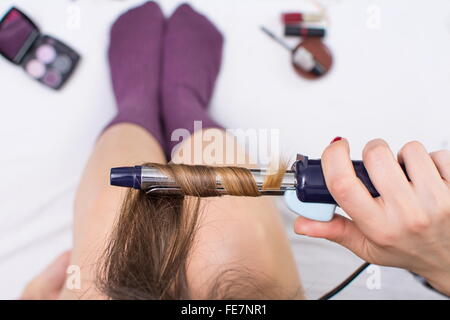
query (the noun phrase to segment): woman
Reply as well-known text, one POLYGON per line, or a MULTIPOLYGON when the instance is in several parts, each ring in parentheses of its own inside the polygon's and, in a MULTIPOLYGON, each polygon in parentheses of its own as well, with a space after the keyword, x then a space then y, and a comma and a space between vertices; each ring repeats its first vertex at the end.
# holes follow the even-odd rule
MULTIPOLYGON (((109 168, 144 163, 165 164, 174 145, 170 138, 175 129, 186 128, 192 135, 183 141, 171 159, 174 164, 181 161, 180 155, 188 151, 194 153, 190 164, 202 164, 194 154, 203 152, 203 148, 193 147, 204 133, 227 134, 206 113, 220 65, 222 37, 210 22, 186 5, 180 6, 169 20, 165 21, 158 6, 152 2, 129 11, 121 16, 112 28, 109 54, 112 80, 119 113, 101 134, 85 170, 75 202, 74 230, 74 247, 71 255, 65 254, 27 287, 23 298, 97 299, 102 298, 124 299, 243 298, 304 298, 294 260, 272 199, 227 196, 203 199, 199 202, 193 197, 170 199, 162 197, 151 198, 138 191, 129 191, 109 186, 109 168), (81 267, 79 286, 63 286, 65 269, 68 264, 81 267), (201 120, 204 130, 194 132, 193 122, 201 120)), ((447 151, 428 155, 419 143, 408 144, 400 153, 399 161, 405 163, 410 180, 409 182, 386 144, 380 140, 369 142, 364 153, 364 160, 372 180, 382 197, 373 200, 357 178, 350 164, 348 142, 344 139, 336 139, 323 153, 323 164, 327 185, 340 206, 351 216, 352 221, 337 215, 329 224, 299 218, 295 225, 295 232, 338 242, 369 262, 405 268, 423 276, 437 289, 448 294, 450 290, 450 156, 447 151)), ((231 152, 224 145, 224 153, 231 152)), ((183 171, 182 177, 190 173, 183 171)))
MULTIPOLYGON (((75 203, 74 230, 74 245, 69 264, 81 267, 81 289, 63 290, 61 298, 106 298, 111 297, 98 287, 98 280, 105 262, 104 254, 110 242, 127 190, 109 186, 109 170, 113 167, 149 162, 164 164, 174 144, 170 139, 172 132, 181 127, 194 134, 183 142, 172 161, 179 162, 179 155, 200 135, 213 131, 226 135, 224 130, 208 116, 207 110, 220 64, 222 48, 222 36, 210 22, 187 5, 181 5, 167 22, 155 2, 149 2, 122 15, 112 27, 109 54, 112 81, 119 112, 99 138, 81 181, 75 203), (193 121, 202 121, 203 131, 193 133, 193 121)), ((114 298, 220 298, 235 294, 245 298, 247 286, 249 297, 265 296, 266 281, 274 291, 266 294, 288 298, 302 297, 296 266, 274 204, 268 199, 255 199, 224 197, 207 199, 198 214, 198 223, 190 227, 196 229, 191 249, 184 248, 171 262, 170 273, 162 261, 158 266, 142 265, 141 269, 151 278, 160 278, 160 282, 151 287, 160 287, 159 291, 144 290, 136 292, 138 288, 125 288, 118 294, 119 289, 110 285, 107 278, 102 284, 103 289, 116 292, 114 298), (167 284, 175 279, 186 278, 187 288, 167 293, 167 284), (231 286, 235 279, 241 285, 231 286)), ((183 244, 192 233, 181 228, 190 222, 178 221, 160 231, 164 226, 155 226, 148 236, 170 243, 172 237, 186 231, 183 244)), ((152 261, 168 259, 170 249, 152 250, 152 261)), ((202 148, 192 148, 193 152, 202 152, 202 148)), ((65 256, 55 263, 62 265, 65 256)), ((37 281, 28 288, 37 287, 37 281)), ((30 298, 26 292, 23 297, 30 298)))

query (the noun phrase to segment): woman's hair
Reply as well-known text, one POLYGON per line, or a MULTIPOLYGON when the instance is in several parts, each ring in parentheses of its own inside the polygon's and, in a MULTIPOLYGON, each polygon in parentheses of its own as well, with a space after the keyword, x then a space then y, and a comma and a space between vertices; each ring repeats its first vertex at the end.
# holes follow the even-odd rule
MULTIPOLYGON (((222 184, 229 195, 240 196, 260 196, 259 192, 252 174, 248 169, 237 167, 216 167, 192 165, 146 163, 144 166, 152 166, 173 179, 181 189, 181 194, 175 195, 145 193, 145 191, 130 189, 126 196, 98 270, 98 286, 101 292, 111 299, 192 299, 193 295, 188 285, 186 273, 189 254, 194 241, 200 214, 200 197, 220 196, 216 188, 216 177, 220 175, 222 184)), ((208 291, 207 299, 239 299, 278 298, 280 293, 274 282, 263 275, 258 275, 243 267, 235 266, 217 274, 208 291)), ((279 187, 285 171, 283 166, 276 174, 268 176, 263 187, 268 189, 279 187)))

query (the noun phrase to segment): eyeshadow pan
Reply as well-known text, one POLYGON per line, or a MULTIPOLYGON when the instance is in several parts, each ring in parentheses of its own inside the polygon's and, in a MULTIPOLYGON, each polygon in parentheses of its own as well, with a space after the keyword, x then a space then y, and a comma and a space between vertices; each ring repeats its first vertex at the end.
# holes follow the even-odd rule
POLYGON ((26 70, 32 77, 38 79, 45 75, 46 70, 45 65, 42 64, 42 63, 35 59, 33 59, 28 62, 26 66, 26 70))
POLYGON ((61 82, 62 78, 60 73, 53 70, 49 70, 45 75, 43 79, 43 82, 48 85, 52 87, 57 87, 61 82))
POLYGON ((57 55, 56 51, 53 46, 46 44, 44 44, 39 46, 36 50, 36 55, 37 59, 46 64, 48 64, 54 61, 57 55))
POLYGON ((71 59, 66 55, 62 55, 58 56, 53 64, 53 67, 64 73, 70 70, 70 69, 72 65, 71 59))

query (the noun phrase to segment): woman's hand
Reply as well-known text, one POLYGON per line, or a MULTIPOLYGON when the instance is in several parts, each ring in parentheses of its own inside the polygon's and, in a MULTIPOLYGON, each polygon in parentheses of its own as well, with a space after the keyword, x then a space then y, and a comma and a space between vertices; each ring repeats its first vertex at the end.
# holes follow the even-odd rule
POLYGON ((71 252, 67 251, 54 260, 47 268, 31 281, 27 285, 20 299, 25 300, 54 300, 58 299, 63 288, 66 278, 66 270, 69 265, 71 252))
POLYGON ((372 198, 367 189, 356 176, 349 155, 349 144, 344 138, 329 145, 322 155, 322 164, 327 186, 340 207, 353 219, 351 220, 336 214, 330 222, 318 222, 299 217, 295 223, 295 231, 300 234, 328 239, 344 246, 366 261, 381 265, 404 268, 425 277, 432 286, 443 293, 450 295, 450 151, 441 151, 429 154, 419 142, 411 142, 405 145, 399 153, 398 162, 384 140, 373 140, 366 145, 363 154, 363 160, 370 177, 381 197, 372 198), (410 180, 409 182, 399 163, 404 163, 410 180))

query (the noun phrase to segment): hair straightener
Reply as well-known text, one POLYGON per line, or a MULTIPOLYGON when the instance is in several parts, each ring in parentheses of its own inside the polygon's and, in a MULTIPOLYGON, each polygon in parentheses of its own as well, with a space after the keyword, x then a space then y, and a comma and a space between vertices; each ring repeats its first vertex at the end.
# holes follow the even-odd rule
MULTIPOLYGON (((334 214, 337 204, 326 186, 325 179, 322 170, 320 159, 315 160, 311 160, 307 157, 299 154, 291 169, 286 171, 279 189, 263 189, 263 184, 268 172, 260 169, 250 169, 261 195, 273 195, 278 196, 283 195, 288 208, 297 214, 313 220, 322 221, 330 221, 334 214)), ((110 174, 110 185, 126 187, 144 190, 148 193, 180 193, 181 191, 172 178, 164 174, 157 169, 152 167, 134 166, 136 167, 124 167, 112 168, 110 174)), ((368 173, 362 161, 352 161, 357 176, 367 188, 373 197, 379 196, 369 177, 368 173)), ((216 184, 218 192, 225 195, 226 191, 221 184, 220 177, 217 177, 216 184)))

